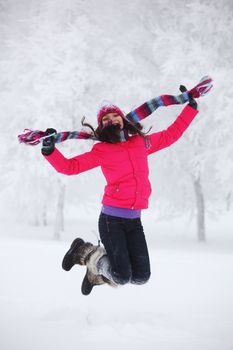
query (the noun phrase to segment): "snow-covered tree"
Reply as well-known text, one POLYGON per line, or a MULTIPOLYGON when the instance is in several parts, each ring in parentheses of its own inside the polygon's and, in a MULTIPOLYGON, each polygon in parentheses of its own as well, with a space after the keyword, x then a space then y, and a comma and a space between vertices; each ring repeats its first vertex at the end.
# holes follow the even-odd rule
MULTIPOLYGON (((150 177, 154 190, 152 198, 161 214, 172 215, 189 211, 191 217, 198 213, 200 240, 204 240, 204 221, 206 212, 212 215, 220 212, 231 205, 233 193, 231 178, 233 174, 231 134, 232 126, 231 109, 232 89, 230 77, 232 73, 231 61, 232 53, 231 35, 232 31, 232 5, 230 1, 180 0, 176 2, 157 0, 126 2, 122 0, 100 0, 97 7, 95 0, 56 0, 23 0, 19 2, 3 0, 0 9, 0 78, 1 82, 0 101, 2 134, 0 156, 2 170, 0 177, 2 204, 13 217, 25 217, 25 212, 29 207, 28 220, 38 224, 54 221, 57 216, 56 229, 62 226, 63 207, 67 214, 73 205, 84 210, 100 206, 92 203, 101 198, 104 181, 97 169, 79 177, 66 179, 45 164, 38 146, 33 148, 17 145, 17 135, 26 127, 45 130, 48 126, 63 130, 80 129, 80 120, 84 114, 92 125, 96 126, 96 111, 102 100, 108 100, 117 104, 126 112, 155 96, 164 93, 178 94, 179 83, 192 87, 204 74, 210 74, 216 82, 212 93, 199 101, 200 113, 180 141, 168 150, 161 151, 150 159, 151 173, 150 177), (20 210, 17 204, 16 197, 20 199, 20 210)), ((161 108, 145 121, 145 130, 153 124, 153 131, 165 129, 181 111, 181 105, 167 108, 161 108)), ((58 146, 68 158, 90 149, 92 142, 70 141, 58 146)))
MULTIPOLYGON (((213 210, 214 202, 221 202, 231 191, 230 187, 226 190, 221 184, 224 178, 229 179, 232 167, 228 149, 232 150, 231 139, 224 136, 233 124, 230 111, 223 113, 230 106, 227 100, 232 95, 233 89, 227 76, 232 72, 231 63, 232 48, 231 44, 232 22, 232 5, 228 2, 205 2, 201 1, 191 2, 165 3, 158 0, 157 4, 151 3, 161 16, 156 23, 152 14, 148 15, 148 28, 154 36, 153 47, 155 56, 161 56, 161 76, 171 82, 171 87, 178 81, 190 88, 201 75, 210 74, 215 79, 215 87, 212 93, 204 100, 198 101, 200 108, 200 114, 183 139, 188 138, 187 142, 179 142, 168 155, 170 167, 174 170, 168 169, 169 173, 175 177, 177 183, 186 184, 190 190, 189 182, 192 181, 196 201, 194 201, 192 196, 187 198, 187 189, 179 192, 183 197, 186 209, 194 210, 193 205, 196 202, 196 208, 198 227, 198 237, 200 241, 205 241, 205 210, 206 206, 213 210), (220 153, 220 145, 228 151, 224 160, 225 168, 219 159, 220 153), (179 173, 181 168, 184 174, 179 173), (221 118, 221 125, 218 124, 221 118)), ((176 204, 177 199, 175 195, 176 204)))

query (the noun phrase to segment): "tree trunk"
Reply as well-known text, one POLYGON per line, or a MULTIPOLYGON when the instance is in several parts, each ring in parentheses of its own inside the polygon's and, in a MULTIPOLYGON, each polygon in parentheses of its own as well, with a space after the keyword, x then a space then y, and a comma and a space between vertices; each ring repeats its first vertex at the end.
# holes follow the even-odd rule
POLYGON ((226 207, 227 211, 230 211, 232 202, 232 196, 231 192, 229 192, 226 198, 226 207))
POLYGON ((197 208, 197 229, 198 241, 200 242, 204 242, 206 241, 205 230, 205 210, 204 197, 202 189, 200 177, 198 177, 198 178, 194 180, 194 186, 196 198, 197 208))
POLYGON ((43 226, 47 226, 47 210, 46 205, 43 206, 42 219, 42 224, 43 226))
POLYGON ((65 191, 65 184, 59 183, 59 192, 57 205, 55 222, 54 231, 54 239, 59 240, 60 238, 61 232, 64 231, 64 209, 65 191))

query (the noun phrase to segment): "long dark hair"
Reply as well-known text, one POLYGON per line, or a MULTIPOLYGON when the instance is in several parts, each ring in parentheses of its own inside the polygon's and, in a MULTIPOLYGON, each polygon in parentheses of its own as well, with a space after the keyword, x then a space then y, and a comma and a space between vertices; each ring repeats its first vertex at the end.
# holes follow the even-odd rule
MULTIPOLYGON (((103 127, 102 125, 99 125, 95 130, 91 124, 85 122, 85 117, 83 117, 81 121, 82 126, 87 127, 92 130, 91 131, 91 135, 95 137, 98 140, 104 142, 108 142, 113 143, 118 142, 120 141, 119 136, 115 135, 115 131, 118 129, 119 131, 119 126, 111 125, 107 127, 103 127)), ((140 123, 136 123, 130 122, 126 119, 128 117, 126 116, 123 120, 124 126, 123 130, 129 135, 139 135, 145 138, 148 133, 151 129, 151 126, 147 132, 143 132, 143 127, 140 123)))

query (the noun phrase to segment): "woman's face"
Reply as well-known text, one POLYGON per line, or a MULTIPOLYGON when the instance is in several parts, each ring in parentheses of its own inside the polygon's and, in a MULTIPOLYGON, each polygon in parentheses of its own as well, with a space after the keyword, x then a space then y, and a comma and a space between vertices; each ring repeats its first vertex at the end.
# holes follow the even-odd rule
POLYGON ((124 125, 122 117, 116 113, 109 113, 105 115, 102 119, 102 125, 104 126, 108 125, 108 124, 110 121, 112 125, 119 125, 121 130, 122 128, 123 130, 124 125))

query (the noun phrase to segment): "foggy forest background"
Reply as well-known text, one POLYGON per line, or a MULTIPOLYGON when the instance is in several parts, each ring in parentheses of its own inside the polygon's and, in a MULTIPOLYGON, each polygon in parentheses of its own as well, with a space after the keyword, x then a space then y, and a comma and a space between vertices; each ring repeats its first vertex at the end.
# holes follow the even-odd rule
MULTIPOLYGON (((40 154, 40 146, 32 147, 18 144, 17 136, 26 128, 44 130, 50 126, 60 131, 71 130, 81 130, 81 120, 84 115, 87 121, 96 127, 96 114, 99 106, 105 99, 121 107, 126 113, 153 97, 163 94, 178 94, 180 83, 191 89, 207 73, 214 79, 214 87, 210 94, 198 100, 200 113, 180 141, 171 147, 150 157, 150 179, 153 191, 150 201, 150 218, 155 217, 166 220, 183 215, 198 222, 197 228, 198 240, 205 240, 205 219, 217 220, 232 209, 233 195, 233 144, 232 140, 233 124, 232 102, 233 94, 232 36, 233 30, 233 5, 232 1, 178 0, 136 0, 132 1, 118 0, 55 0, 24 0, 18 1, 0 0, 0 111, 1 115, 0 154, 1 169, 0 176, 0 218, 2 222, 21 223, 33 225, 53 225, 58 237, 65 222, 98 215, 105 182, 99 168, 77 176, 69 177, 56 173, 40 154)), ((144 122, 145 130, 152 126, 152 131, 159 131, 169 126, 181 111, 182 105, 159 109, 144 122)), ((72 140, 58 146, 62 153, 68 158, 89 150, 92 146, 92 141, 72 140)))

